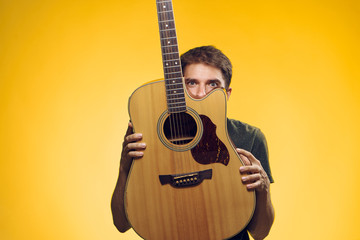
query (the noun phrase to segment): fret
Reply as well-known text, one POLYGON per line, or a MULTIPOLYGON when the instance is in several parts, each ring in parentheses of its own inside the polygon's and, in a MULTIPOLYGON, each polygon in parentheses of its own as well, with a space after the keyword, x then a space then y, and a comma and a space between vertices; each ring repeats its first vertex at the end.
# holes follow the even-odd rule
MULTIPOLYGON (((159 14, 164 13, 171 13, 174 11, 170 10, 163 10, 165 11, 160 10, 159 13, 159 14)), ((165 6, 167 5, 163 5, 161 6, 165 6)))
POLYGON ((160 30, 161 32, 173 30, 175 31, 175 28, 171 28, 173 29, 166 29, 160 30))
POLYGON ((168 53, 163 53, 167 55, 171 54, 175 54, 179 55, 179 53, 177 52, 173 53, 175 52, 172 52, 168 53))
POLYGON ((175 65, 180 65, 179 54, 175 54, 177 55, 174 54, 170 55, 172 54, 166 54, 164 55, 163 53, 162 58, 163 56, 163 61, 173 61, 175 65))
POLYGON ((184 103, 185 105, 185 101, 181 101, 183 102, 175 103, 168 103, 168 107, 170 105, 180 106, 181 107, 184 103))
POLYGON ((172 2, 173 1, 163 1, 161 2, 157 2, 157 5, 170 3, 171 6, 172 2))
POLYGON ((183 92, 179 92, 181 93, 172 93, 168 94, 171 96, 167 99, 168 102, 172 102, 177 101, 180 99, 184 99, 185 98, 185 94, 184 96, 183 92))
POLYGON ((184 89, 182 88, 170 89, 172 88, 167 88, 166 92, 168 93, 166 94, 180 94, 184 93, 184 89))
POLYGON ((174 61, 178 61, 180 59, 166 59, 168 60, 163 60, 163 62, 169 62, 174 61))
POLYGON ((173 87, 179 87, 176 89, 182 89, 182 81, 171 81, 174 83, 167 83, 166 91, 171 90, 177 90, 173 87))
MULTIPOLYGON (((180 92, 172 91, 168 91, 170 90, 167 91, 169 95, 174 94, 180 94, 184 93, 183 90, 180 90, 180 92)), ((180 97, 174 99, 174 98, 169 99, 171 98, 167 99, 170 101, 170 100, 174 100, 179 99, 184 97, 185 95, 184 96, 180 96, 180 97)))
MULTIPOLYGON (((171 90, 173 89, 173 85, 177 84, 181 84, 182 86, 182 79, 181 79, 174 81, 175 80, 170 81, 172 82, 171 84, 169 80, 165 80, 166 86, 166 92, 167 90, 171 90)), ((181 89, 181 86, 180 87, 181 89)))
POLYGON ((181 83, 182 85, 183 80, 182 82, 182 78, 178 78, 178 80, 171 80, 171 81, 168 79, 173 79, 175 78, 167 77, 169 78, 165 77, 166 90, 167 89, 171 89, 173 83, 174 84, 179 84, 181 83))
MULTIPOLYGON (((182 78, 182 72, 181 71, 178 71, 174 72, 169 72, 165 74, 173 74, 178 75, 178 77, 174 76, 173 78, 172 76, 171 79, 176 78, 182 78)), ((170 78, 166 78, 169 79, 170 79, 170 78)))
POLYGON ((166 40, 170 39, 177 40, 176 36, 172 36, 174 37, 165 37, 160 40, 166 40))
POLYGON ((177 78, 182 80, 182 75, 180 66, 177 68, 175 68, 177 66, 175 66, 174 65, 174 69, 172 69, 164 68, 164 72, 166 80, 177 78))
POLYGON ((165 65, 164 70, 168 70, 174 68, 179 68, 179 66, 175 66, 177 65, 173 66, 166 66, 165 65))
POLYGON ((179 54, 175 55, 174 54, 172 55, 168 54, 166 55, 162 55, 163 57, 163 61, 173 61, 175 65, 180 65, 179 56, 179 54))
POLYGON ((170 5, 172 1, 160 1, 158 2, 157 0, 157 4, 166 3, 170 3, 170 5))
POLYGON ((162 49, 165 49, 166 51, 166 49, 170 50, 173 49, 173 52, 178 52, 178 49, 177 44, 171 44, 171 41, 167 43, 169 44, 167 45, 162 46, 162 49), (167 48, 172 48, 170 49, 167 48))
POLYGON ((182 80, 182 76, 181 78, 167 78, 166 81, 169 81, 175 79, 176 80, 177 79, 181 80, 180 79, 182 80))
POLYGON ((186 111, 186 106, 178 106, 174 107, 169 107, 169 112, 171 113, 175 113, 182 112, 186 111))
POLYGON ((175 105, 169 106, 168 104, 169 112, 173 113, 171 112, 180 111, 186 111, 186 106, 183 104, 177 104, 179 105, 175 105))
POLYGON ((167 86, 171 86, 173 84, 178 84, 183 82, 182 79, 183 79, 182 77, 178 77, 172 78, 168 77, 170 78, 166 78, 165 81, 167 85, 167 86))
POLYGON ((176 43, 175 45, 171 45, 163 46, 163 48, 173 47, 177 47, 176 43))
POLYGON ((169 22, 174 22, 173 19, 166 19, 165 20, 161 20, 157 21, 160 23, 169 22))
POLYGON ((180 67, 182 66, 177 65, 173 65, 166 63, 164 67, 165 72, 166 71, 170 71, 168 70, 172 69, 176 70, 177 67, 180 71, 180 67))
POLYGON ((184 104, 185 102, 177 104, 170 104, 172 105, 168 104, 168 106, 169 108, 176 109, 180 108, 185 107, 184 104))
POLYGON ((175 108, 170 108, 168 109, 170 113, 176 113, 185 112, 187 110, 186 107, 187 106, 181 106, 183 107, 175 108))

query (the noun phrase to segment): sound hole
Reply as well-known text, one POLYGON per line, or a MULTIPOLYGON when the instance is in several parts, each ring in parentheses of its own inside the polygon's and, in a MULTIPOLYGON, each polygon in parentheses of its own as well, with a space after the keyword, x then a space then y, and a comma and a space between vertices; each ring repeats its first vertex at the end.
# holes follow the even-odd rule
POLYGON ((169 115, 166 119, 164 123, 164 129, 163 127, 165 137, 172 143, 178 145, 183 145, 188 143, 192 141, 194 138, 197 132, 197 127, 196 122, 192 116, 184 112, 180 112, 182 113, 173 113, 169 115))

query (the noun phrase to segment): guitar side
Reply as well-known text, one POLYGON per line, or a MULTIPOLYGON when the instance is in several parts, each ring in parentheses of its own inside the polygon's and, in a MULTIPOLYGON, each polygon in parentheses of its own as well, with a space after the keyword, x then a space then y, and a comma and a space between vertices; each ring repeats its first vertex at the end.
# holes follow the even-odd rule
MULTIPOLYGON (((159 121, 167 110, 164 81, 159 81, 144 85, 136 90, 129 99, 129 113, 135 132, 143 132, 143 141, 147 143, 147 147, 144 153, 144 157, 133 161, 126 185, 125 196, 125 207, 128 220, 136 232, 145 239, 195 239, 223 239, 231 237, 237 234, 247 225, 251 218, 255 207, 255 192, 249 192, 242 183, 239 168, 243 164, 235 150, 227 133, 226 118, 226 96, 222 90, 216 90, 200 100, 195 100, 186 95, 187 108, 194 110, 197 114, 208 117, 216 127, 216 135, 225 146, 229 153, 229 161, 227 165, 221 163, 201 164, 194 160, 191 150, 178 150, 171 149, 163 143, 158 129, 159 121), (159 175, 177 175, 211 170, 213 176, 209 179, 204 179, 199 185, 181 188, 177 188, 169 184, 160 184, 159 175)), ((201 131, 207 131, 206 127, 201 131)))

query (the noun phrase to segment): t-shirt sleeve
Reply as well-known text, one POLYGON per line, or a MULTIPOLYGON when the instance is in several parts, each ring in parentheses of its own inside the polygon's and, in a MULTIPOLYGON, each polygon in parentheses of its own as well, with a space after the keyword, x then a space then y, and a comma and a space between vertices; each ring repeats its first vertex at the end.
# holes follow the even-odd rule
POLYGON ((264 135, 261 131, 261 130, 258 129, 257 128, 253 146, 251 150, 251 153, 260 161, 263 168, 267 174, 270 181, 272 184, 274 181, 271 172, 270 166, 269 163, 269 157, 267 144, 266 139, 264 135))

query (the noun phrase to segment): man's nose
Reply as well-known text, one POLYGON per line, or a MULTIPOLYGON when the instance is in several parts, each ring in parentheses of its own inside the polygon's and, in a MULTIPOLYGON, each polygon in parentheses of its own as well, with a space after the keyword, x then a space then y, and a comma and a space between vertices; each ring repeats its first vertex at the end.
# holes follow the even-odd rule
POLYGON ((206 96, 206 90, 205 86, 198 86, 198 88, 196 90, 196 95, 194 96, 196 99, 200 99, 206 96))

